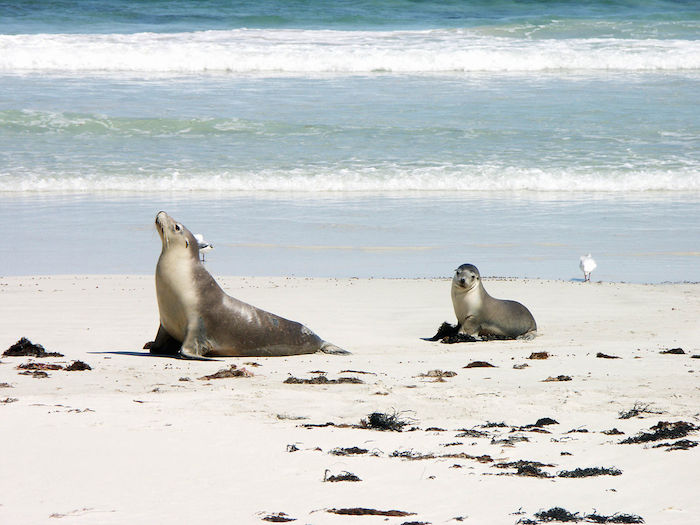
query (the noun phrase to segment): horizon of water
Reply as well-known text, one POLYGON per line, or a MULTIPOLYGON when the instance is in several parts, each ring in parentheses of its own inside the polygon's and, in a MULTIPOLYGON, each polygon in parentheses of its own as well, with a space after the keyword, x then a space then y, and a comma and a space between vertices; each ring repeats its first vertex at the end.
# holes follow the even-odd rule
POLYGON ((154 214, 162 208, 216 244, 208 266, 218 274, 415 277, 443 276, 463 262, 475 262, 485 275, 577 279, 578 256, 591 251, 600 264, 593 279, 640 282, 700 281, 700 112, 700 6, 693 2, 664 0, 519 2, 373 0, 325 4, 317 0, 241 2, 176 0, 98 1, 20 3, 0 2, 0 223, 14 242, 0 251, 0 273, 150 273, 159 249, 151 231, 154 214))

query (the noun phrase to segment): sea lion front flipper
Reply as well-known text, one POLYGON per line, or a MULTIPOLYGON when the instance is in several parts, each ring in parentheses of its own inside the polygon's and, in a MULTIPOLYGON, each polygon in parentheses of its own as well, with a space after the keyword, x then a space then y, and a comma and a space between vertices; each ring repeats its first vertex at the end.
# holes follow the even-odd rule
POLYGON ((179 351, 178 356, 182 359, 194 360, 207 361, 214 361, 217 359, 206 357, 200 353, 195 349, 193 351, 192 347, 187 346, 187 340, 182 346, 179 351))
POLYGON ((182 347, 178 355, 182 359, 190 360, 209 361, 219 361, 216 359, 210 358, 202 356, 188 352, 182 347))
POLYGON ((481 322, 474 316, 467 316, 464 320, 458 330, 458 334, 474 337, 481 335, 480 332, 481 322))
POLYGON ((159 326, 155 340, 146 343, 143 348, 150 350, 150 354, 161 355, 177 355, 180 351, 182 344, 181 342, 174 338, 165 330, 161 324, 159 326))
POLYGON ((203 320, 200 317, 198 320, 190 323, 183 343, 179 351, 179 356, 184 359, 199 360, 215 360, 204 356, 211 350, 211 344, 206 336, 206 332, 203 320))

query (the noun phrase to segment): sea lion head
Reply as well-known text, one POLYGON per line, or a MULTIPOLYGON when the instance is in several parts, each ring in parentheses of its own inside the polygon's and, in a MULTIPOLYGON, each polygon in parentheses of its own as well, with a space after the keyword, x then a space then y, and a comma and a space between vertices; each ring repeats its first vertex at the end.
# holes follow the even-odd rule
POLYGON ((199 251, 197 241, 192 233, 183 225, 175 220, 164 211, 160 211, 156 216, 155 221, 155 225, 162 241, 162 249, 164 253, 167 250, 177 250, 186 253, 199 260, 199 251))
POLYGON ((455 274, 453 278, 453 286, 464 289, 464 291, 468 291, 478 286, 480 279, 480 275, 478 270, 473 264, 463 264, 455 270, 455 274))

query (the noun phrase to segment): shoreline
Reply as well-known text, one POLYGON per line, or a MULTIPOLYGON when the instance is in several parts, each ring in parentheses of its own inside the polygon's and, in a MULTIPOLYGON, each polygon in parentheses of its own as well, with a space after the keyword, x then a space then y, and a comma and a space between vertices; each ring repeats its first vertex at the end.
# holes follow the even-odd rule
POLYGON ((322 277, 426 278, 451 274, 455 267, 467 261, 477 266, 485 275, 567 280, 584 277, 578 268, 580 255, 591 252, 599 265, 593 275, 594 281, 638 283, 700 281, 697 262, 700 252, 690 250, 687 241, 699 229, 694 212, 698 199, 686 197, 667 202, 602 200, 560 201, 513 200, 504 195, 497 199, 463 198, 386 201, 384 197, 362 198, 351 203, 344 199, 301 200, 286 193, 275 199, 238 198, 201 200, 184 195, 173 202, 167 194, 135 199, 84 197, 74 203, 72 198, 50 198, 43 202, 30 198, 5 199, 0 218, 13 226, 13 238, 23 240, 0 256, 0 266, 10 275, 67 274, 152 274, 162 245, 152 224, 157 210, 164 210, 195 232, 201 233, 216 247, 207 257, 207 267, 213 275, 286 275, 322 277), (45 224, 42 235, 36 235, 37 223, 45 224), (673 221, 673 217, 688 217, 684 222, 673 221), (465 235, 464 227, 475 226, 465 235))
MULTIPOLYGON (((280 279, 344 281, 443 281, 447 282, 451 280, 451 276, 388 277, 384 276, 350 277, 345 276, 285 275, 220 275, 210 271, 215 279, 243 280, 248 279, 275 280, 280 279)), ((21 275, 10 274, 0 275, 0 280, 18 280, 80 278, 154 278, 154 271, 144 273, 83 273, 79 274, 71 273, 21 275)), ((583 278, 571 278, 567 279, 509 276, 496 276, 482 275, 483 280, 495 282, 531 282, 554 283, 586 284, 583 278)), ((618 285, 651 286, 699 285, 700 281, 688 280, 675 281, 645 282, 602 280, 591 279, 590 285, 618 285)))
MULTIPOLYGON (((74 523, 184 523, 228 520, 252 524, 282 512, 299 523, 344 523, 351 519, 328 510, 358 508, 416 513, 390 522, 418 521, 447 524, 459 516, 464 523, 513 523, 558 506, 571 512, 638 515, 647 523, 690 524, 700 512, 694 481, 700 462, 700 446, 677 451, 657 444, 700 439, 700 431, 691 430, 686 437, 622 445, 620 441, 647 433, 660 422, 700 424, 698 383, 700 344, 700 284, 653 285, 485 278, 484 285, 491 296, 522 301, 534 314, 540 331, 534 341, 499 341, 453 344, 426 341, 443 321, 454 322, 448 279, 350 279, 271 277, 218 277, 227 294, 304 324, 328 340, 353 352, 350 356, 311 355, 271 358, 231 358, 202 362, 149 356, 141 347, 154 336, 159 316, 151 274, 0 277, 0 352, 23 336, 64 358, 0 357, 0 416, 7 430, 0 439, 5 451, 0 489, 0 521, 17 524, 54 523, 58 517, 74 523), (31 361, 66 366, 77 359, 92 367, 84 371, 47 370, 48 377, 21 376, 18 366, 31 361), (401 433, 361 427, 360 422, 374 412, 393 414, 408 423, 401 433), (232 365, 252 373, 251 377, 200 379, 232 365), (559 473, 592 468, 619 470, 579 479, 563 477, 559 473), (287 384, 287 378, 310 379, 324 375, 330 382, 322 384, 287 384), (323 479, 347 472, 362 479, 358 482, 330 482, 323 479), (475 361, 489 362, 494 367, 464 368, 475 361), (536 352, 548 352, 548 359, 530 359, 536 352), (336 454, 353 447, 367 452, 336 454), (682 347, 684 354, 660 353, 682 347), (546 417, 556 423, 536 425, 546 417), (620 418, 636 408, 637 416, 620 418), (662 478, 663 487, 648 481, 662 478)), ((364 516, 362 523, 386 523, 386 516, 364 516)))

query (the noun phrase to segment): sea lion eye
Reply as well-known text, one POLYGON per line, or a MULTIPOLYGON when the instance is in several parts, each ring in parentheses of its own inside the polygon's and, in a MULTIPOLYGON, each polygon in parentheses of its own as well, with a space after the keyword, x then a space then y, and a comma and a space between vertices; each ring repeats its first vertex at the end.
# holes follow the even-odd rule
POLYGON ((175 230, 178 231, 182 230, 181 229, 180 225, 178 224, 175 225, 175 230))

